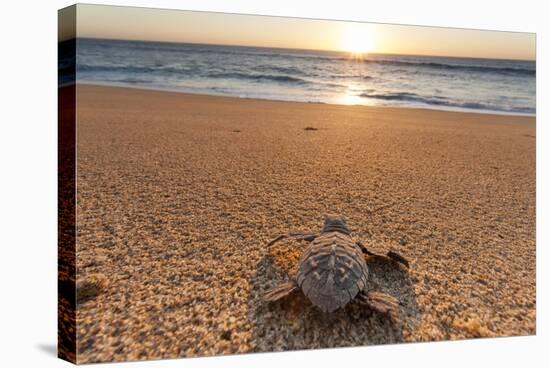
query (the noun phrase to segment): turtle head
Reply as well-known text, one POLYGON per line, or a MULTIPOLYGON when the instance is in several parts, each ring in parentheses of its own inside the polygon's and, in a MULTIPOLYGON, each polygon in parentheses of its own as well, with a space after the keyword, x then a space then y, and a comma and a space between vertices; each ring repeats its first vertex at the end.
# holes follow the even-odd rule
POLYGON ((349 229, 343 216, 335 215, 328 215, 325 220, 324 223, 323 227, 322 232, 326 232, 337 231, 343 233, 347 235, 350 235, 351 231, 349 229))

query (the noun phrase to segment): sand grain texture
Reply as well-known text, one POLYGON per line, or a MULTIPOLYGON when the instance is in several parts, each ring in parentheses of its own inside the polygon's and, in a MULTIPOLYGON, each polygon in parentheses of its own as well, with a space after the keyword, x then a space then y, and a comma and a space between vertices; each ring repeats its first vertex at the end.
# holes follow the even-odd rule
POLYGON ((78 362, 169 358, 324 347, 535 334, 535 125, 534 118, 446 112, 415 109, 375 108, 251 100, 78 85, 77 239, 79 279, 94 274, 105 274, 110 281, 104 292, 78 306, 78 362), (285 241, 268 250, 264 244, 284 231, 317 231, 327 213, 345 214, 356 238, 379 250, 393 249, 405 255, 412 265, 409 274, 373 263, 373 285, 403 300, 400 322, 393 322, 354 303, 328 317, 313 308, 300 293, 269 306, 261 300, 261 293, 289 277, 305 244, 285 241))

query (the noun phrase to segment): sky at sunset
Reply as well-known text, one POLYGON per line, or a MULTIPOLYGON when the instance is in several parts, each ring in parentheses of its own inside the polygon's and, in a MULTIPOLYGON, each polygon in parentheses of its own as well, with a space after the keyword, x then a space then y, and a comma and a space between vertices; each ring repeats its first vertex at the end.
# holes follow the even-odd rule
POLYGON ((243 15, 219 13, 92 5, 78 4, 77 9, 77 27, 78 37, 216 44, 311 49, 345 51, 356 53, 382 53, 514 59, 535 59, 535 33, 525 33, 395 25, 295 18, 243 15))

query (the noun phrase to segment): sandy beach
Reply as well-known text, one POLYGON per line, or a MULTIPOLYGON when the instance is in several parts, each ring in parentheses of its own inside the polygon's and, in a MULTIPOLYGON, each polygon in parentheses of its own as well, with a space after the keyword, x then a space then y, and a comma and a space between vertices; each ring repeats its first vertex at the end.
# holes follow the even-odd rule
POLYGON ((500 336, 535 334, 535 118, 406 108, 351 106, 230 98, 78 84, 77 91, 77 281, 93 274, 104 274, 109 281, 104 292, 77 305, 78 363, 168 358, 500 336), (326 213, 344 214, 356 238, 377 251, 396 250, 410 260, 410 272, 373 264, 373 283, 402 301, 399 321, 391 321, 355 303, 328 316, 317 310, 300 294, 268 306, 261 298, 263 292, 289 277, 306 243, 284 241, 267 250, 266 243, 283 232, 319 230, 326 213))

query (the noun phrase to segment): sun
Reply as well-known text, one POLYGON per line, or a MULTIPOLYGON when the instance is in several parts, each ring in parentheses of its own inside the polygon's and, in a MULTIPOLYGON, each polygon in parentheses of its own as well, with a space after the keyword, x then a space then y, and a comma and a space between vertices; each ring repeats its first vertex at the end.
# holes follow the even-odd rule
POLYGON ((341 48, 345 51, 355 55, 360 55, 368 53, 373 51, 376 47, 373 32, 365 26, 358 25, 350 26, 343 31, 341 43, 341 48))

